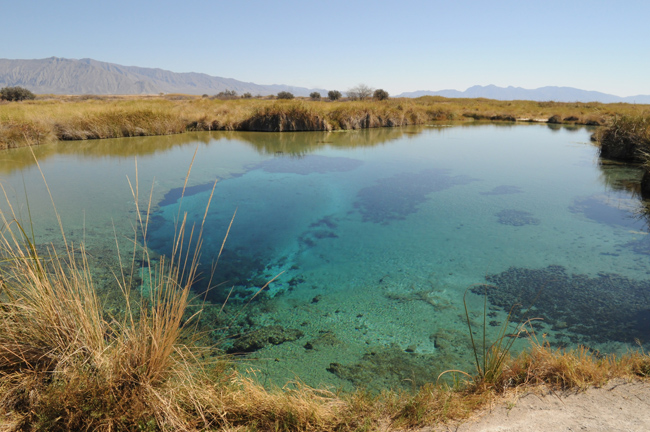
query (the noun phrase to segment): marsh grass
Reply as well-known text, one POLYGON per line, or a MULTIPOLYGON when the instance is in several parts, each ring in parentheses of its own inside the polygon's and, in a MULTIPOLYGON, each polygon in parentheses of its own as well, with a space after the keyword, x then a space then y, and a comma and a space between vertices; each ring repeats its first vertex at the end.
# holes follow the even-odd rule
POLYGON ((517 101, 500 101, 484 99, 451 99, 427 96, 415 99, 400 98, 381 101, 373 100, 359 101, 273 100, 251 99, 221 100, 182 95, 150 96, 41 96, 37 100, 0 104, 0 148, 10 148, 62 140, 76 140, 176 134, 188 131, 229 130, 291 131, 310 130, 344 130, 411 125, 437 121, 533 121, 572 124, 605 125, 617 116, 637 116, 650 114, 650 107, 646 105, 517 101))
POLYGON ((609 126, 601 130, 595 135, 595 139, 600 142, 601 155, 608 158, 625 160, 635 162, 641 162, 645 161, 650 153, 650 114, 634 116, 626 115, 614 117, 609 126))

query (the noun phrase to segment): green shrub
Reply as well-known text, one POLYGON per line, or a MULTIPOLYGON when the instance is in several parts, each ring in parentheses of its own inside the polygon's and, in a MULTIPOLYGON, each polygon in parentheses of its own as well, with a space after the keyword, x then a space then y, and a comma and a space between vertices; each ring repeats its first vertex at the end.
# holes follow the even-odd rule
POLYGON ((242 94, 241 98, 246 99, 250 99, 252 98, 252 94, 249 92, 245 92, 247 93, 242 94))
POLYGON ((640 162, 646 160, 646 155, 650 153, 650 116, 619 116, 615 117, 610 126, 599 132, 598 136, 601 146, 600 152, 603 157, 626 160, 636 162, 640 162))
POLYGON ((221 100, 229 100, 237 98, 237 92, 233 90, 226 90, 221 92, 220 92, 214 97, 221 100))
POLYGON ((3 100, 12 101, 33 100, 36 96, 32 92, 25 88, 16 86, 17 87, 7 87, 0 89, 0 99, 3 100))
POLYGON ((389 93, 386 91, 382 89, 376 89, 373 94, 373 98, 377 100, 387 100, 389 97, 389 93))
POLYGON ((277 94, 277 99, 287 99, 287 100, 295 98, 293 97, 295 96, 291 93, 286 91, 282 91, 277 94))
POLYGON ((310 93, 310 98, 313 100, 320 100, 321 98, 321 94, 318 92, 314 92, 310 93))
POLYGON ((335 101, 341 98, 342 95, 341 92, 340 92, 336 90, 330 90, 328 93, 328 99, 332 101, 335 101))

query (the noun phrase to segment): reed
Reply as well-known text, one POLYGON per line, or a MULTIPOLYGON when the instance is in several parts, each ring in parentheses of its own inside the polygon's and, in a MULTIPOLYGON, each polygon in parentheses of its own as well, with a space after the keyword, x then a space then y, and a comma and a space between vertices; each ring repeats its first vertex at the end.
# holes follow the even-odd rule
POLYGON ((635 162, 645 161, 650 151, 650 115, 633 116, 626 115, 622 116, 616 116, 608 127, 603 129, 594 137, 600 144, 600 152, 603 157, 618 159, 635 162))
POLYGON ((436 121, 529 121, 594 125, 606 125, 617 116, 648 116, 650 107, 646 105, 517 101, 500 101, 484 99, 450 99, 430 96, 413 99, 368 100, 364 101, 332 101, 303 99, 285 100, 244 99, 224 100, 196 97, 187 95, 165 96, 85 96, 76 97, 56 96, 42 96, 33 101, 0 103, 0 148, 9 148, 69 139, 77 140, 174 134, 188 131, 237 130, 285 131, 290 130, 341 130, 423 124, 436 121))

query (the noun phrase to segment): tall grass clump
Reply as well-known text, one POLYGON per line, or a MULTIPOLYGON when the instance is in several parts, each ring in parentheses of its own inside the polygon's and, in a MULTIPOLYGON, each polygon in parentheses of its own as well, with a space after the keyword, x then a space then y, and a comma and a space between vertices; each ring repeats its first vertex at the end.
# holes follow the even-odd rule
POLYGON ((179 116, 167 111, 144 108, 127 110, 110 110, 79 115, 64 123, 55 124, 56 135, 63 140, 73 140, 96 139, 141 136, 174 134, 186 131, 186 125, 179 116))
POLYGON ((331 130, 331 127, 323 114, 315 110, 312 104, 308 104, 304 102, 278 101, 271 104, 267 104, 257 107, 250 117, 241 122, 240 129, 244 130, 255 131, 280 132, 287 131, 324 131, 331 130))
MULTIPOLYGON (((63 250, 38 247, 22 223, 12 213, 2 215, 3 229, 0 235, 0 253, 2 257, 0 299, 0 410, 12 416, 19 430, 135 430, 152 426, 179 429, 186 428, 188 412, 197 396, 191 387, 207 370, 196 361, 199 352, 187 342, 192 340, 186 333, 191 286, 196 276, 199 248, 192 252, 176 250, 172 257, 150 266, 148 297, 139 299, 132 294, 133 272, 116 275, 116 284, 124 295, 124 313, 119 316, 106 316, 96 293, 84 246, 64 243, 63 250)), ((186 228, 181 220, 178 231, 179 239, 185 235, 186 228)), ((188 233, 200 245, 200 235, 188 229, 188 233)))
POLYGON ((523 334, 528 334, 525 327, 530 320, 515 324, 513 329, 511 320, 512 309, 508 314, 504 322, 499 328, 494 341, 489 341, 487 331, 488 325, 487 320, 488 312, 487 308, 488 294, 488 289, 495 289, 495 287, 485 284, 480 287, 484 289, 483 300, 483 320, 480 332, 476 332, 472 324, 466 296, 471 287, 466 290, 463 297, 464 310, 476 369, 476 373, 472 375, 466 372, 458 370, 450 370, 442 373, 439 378, 448 373, 459 373, 470 378, 470 388, 481 389, 495 389, 501 382, 511 356, 511 350, 516 340, 523 334))
POLYGON ((596 136, 601 145, 600 150, 601 156, 609 158, 618 159, 637 162, 645 160, 645 156, 650 152, 650 116, 632 116, 624 115, 614 117, 610 125, 599 132, 596 136))

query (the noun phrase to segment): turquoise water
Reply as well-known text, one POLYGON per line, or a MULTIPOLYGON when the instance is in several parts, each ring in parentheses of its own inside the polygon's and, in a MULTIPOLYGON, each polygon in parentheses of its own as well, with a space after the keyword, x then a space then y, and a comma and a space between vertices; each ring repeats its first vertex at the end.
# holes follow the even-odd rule
MULTIPOLYGON (((336 133, 210 133, 170 137, 59 144, 36 150, 68 234, 87 243, 98 258, 96 265, 114 266, 115 231, 120 239, 133 237, 134 204, 126 177, 135 185, 136 160, 141 200, 148 197, 153 183, 153 216, 148 230, 147 245, 157 254, 170 253, 176 217, 185 212, 191 222, 201 223, 214 181, 218 180, 207 217, 202 252, 202 279, 194 288, 216 306, 207 308, 202 322, 216 344, 239 356, 243 370, 251 368, 263 383, 280 385, 296 377, 311 385, 381 388, 417 386, 452 367, 472 371, 472 357, 463 302, 465 296, 475 328, 482 329, 484 284, 488 284, 488 334, 495 335, 513 306, 515 319, 542 318, 533 324, 536 336, 560 347, 582 344, 604 352, 619 352, 650 338, 650 250, 643 204, 634 188, 641 175, 635 167, 599 160, 597 149, 589 143, 589 129, 549 127, 542 125, 467 125, 373 130, 336 133), (184 179, 195 149, 197 153, 184 197, 180 200, 184 179), (210 281, 210 274, 232 219, 232 228, 210 281), (261 295, 251 298, 272 279, 261 295), (227 297, 227 308, 218 313, 227 297)), ((23 150, 7 152, 0 168, 4 184, 14 191, 18 208, 24 208, 23 179, 42 240, 55 241, 57 235, 40 175, 23 150)), ((516 342, 517 349, 527 346, 523 337, 516 342)))

